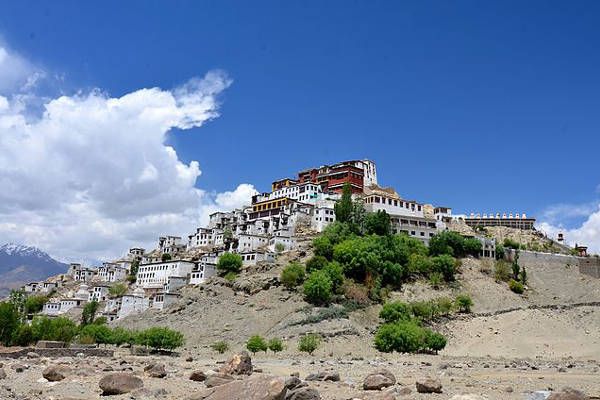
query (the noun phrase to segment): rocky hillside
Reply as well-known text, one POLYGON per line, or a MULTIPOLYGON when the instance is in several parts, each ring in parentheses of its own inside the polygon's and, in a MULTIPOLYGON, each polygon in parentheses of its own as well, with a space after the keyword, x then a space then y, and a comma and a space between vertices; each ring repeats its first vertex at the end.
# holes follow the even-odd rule
POLYGON ((0 247, 0 299, 9 294, 10 289, 17 288, 28 282, 43 280, 50 276, 65 273, 68 267, 67 265, 55 260, 46 253, 33 246, 28 246, 10 243, 0 247))

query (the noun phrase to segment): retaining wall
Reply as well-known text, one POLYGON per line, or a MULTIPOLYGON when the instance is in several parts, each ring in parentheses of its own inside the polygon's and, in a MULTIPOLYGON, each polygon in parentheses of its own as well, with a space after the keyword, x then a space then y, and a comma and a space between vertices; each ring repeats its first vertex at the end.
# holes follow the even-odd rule
POLYGON ((34 352, 43 357, 49 357, 53 358, 60 357, 76 357, 80 352, 86 357, 90 356, 101 357, 112 357, 114 354, 114 350, 94 348, 92 349, 88 348, 84 349, 68 348, 23 348, 21 349, 9 352, 0 352, 0 358, 6 358, 17 359, 22 357, 26 357, 28 352, 34 352))
MULTIPOLYGON (((596 278, 600 278, 600 257, 580 257, 562 254, 548 253, 520 250, 519 253, 519 262, 526 265, 530 263, 540 263, 552 267, 563 268, 566 266, 578 267, 579 272, 596 278)), ((506 256, 507 260, 513 262, 515 251, 511 249, 505 249, 506 256)))

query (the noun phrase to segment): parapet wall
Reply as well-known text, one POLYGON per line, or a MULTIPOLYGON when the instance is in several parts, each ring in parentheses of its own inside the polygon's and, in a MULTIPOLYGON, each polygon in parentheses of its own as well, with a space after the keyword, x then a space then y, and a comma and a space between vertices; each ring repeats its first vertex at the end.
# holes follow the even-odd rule
POLYGON ((28 352, 34 352, 43 357, 49 357, 53 358, 60 357, 75 357, 80 353, 87 357, 93 356, 98 357, 111 357, 115 354, 113 350, 94 348, 76 349, 78 348, 23 348, 14 351, 6 352, 0 352, 0 358, 6 358, 17 359, 22 357, 26 357, 28 352))
MULTIPOLYGON (((527 266, 529 264, 543 264, 550 267, 563 268, 567 266, 578 267, 579 272, 596 278, 600 278, 600 258, 596 257, 580 257, 562 254, 535 252, 533 251, 519 250, 519 262, 527 266)), ((511 249, 505 249, 507 260, 513 262, 515 251, 511 249)))

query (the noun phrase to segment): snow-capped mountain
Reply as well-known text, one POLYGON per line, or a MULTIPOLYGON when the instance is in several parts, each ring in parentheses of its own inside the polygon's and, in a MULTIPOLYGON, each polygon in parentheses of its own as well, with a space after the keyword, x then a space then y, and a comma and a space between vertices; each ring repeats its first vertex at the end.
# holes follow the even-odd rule
POLYGON ((20 244, 9 243, 4 245, 0 246, 0 298, 4 297, 13 288, 17 288, 28 282, 42 280, 50 276, 66 272, 68 267, 66 264, 56 261, 46 253, 33 246, 28 246, 20 244))

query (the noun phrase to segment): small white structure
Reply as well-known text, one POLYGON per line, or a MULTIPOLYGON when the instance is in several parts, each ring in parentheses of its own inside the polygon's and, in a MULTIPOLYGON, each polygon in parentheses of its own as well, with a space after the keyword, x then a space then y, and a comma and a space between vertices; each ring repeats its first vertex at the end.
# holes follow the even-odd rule
POLYGON ((269 250, 272 252, 276 252, 279 247, 283 246, 283 251, 285 251, 295 247, 295 238, 288 236, 273 236, 269 241, 269 250))
POLYGON ((94 277, 97 272, 96 270, 91 268, 85 267, 78 263, 71 263, 68 270, 67 274, 71 276, 76 281, 88 282, 94 277))
POLYGON ((240 253, 243 262, 243 266, 249 266, 254 265, 259 262, 274 262, 275 258, 274 254, 269 252, 263 251, 253 251, 255 252, 240 253))
POLYGON ((42 314, 47 315, 58 315, 60 312, 60 302, 46 302, 43 307, 42 312, 42 314))
POLYGON ((145 294, 144 290, 138 287, 131 294, 127 294, 122 297, 122 301, 121 306, 118 312, 118 318, 121 318, 130 314, 143 311, 149 308, 149 298, 145 294))
POLYGON ((175 293, 181 288, 185 286, 189 283, 189 278, 187 277, 173 276, 169 277, 167 282, 163 286, 163 292, 166 293, 175 293))
POLYGON ((196 268, 191 272, 189 283, 190 285, 202 284, 209 278, 216 275, 216 262, 201 261, 198 264, 196 268))
POLYGON ((166 308, 170 305, 176 303, 180 299, 180 295, 175 293, 170 293, 160 292, 154 295, 152 304, 152 308, 159 309, 157 310, 162 310, 166 308))
POLYGON ((193 262, 181 260, 171 260, 173 261, 160 262, 140 265, 137 274, 137 284, 145 289, 159 288, 163 289, 163 284, 167 283, 170 277, 188 277, 192 271, 195 265, 193 262))
POLYGON ((99 302, 106 301, 109 291, 109 286, 103 285, 97 285, 99 286, 94 286, 89 292, 88 302, 89 301, 94 301, 99 302))
POLYGON ((28 282, 24 287, 24 291, 27 293, 32 293, 36 292, 40 290, 40 283, 38 282, 28 282))
POLYGON ((115 263, 105 263, 100 267, 98 269, 98 275, 100 279, 105 282, 114 282, 123 281, 127 277, 128 273, 128 269, 125 267, 115 263))
POLYGON ((85 284, 80 285, 77 291, 74 296, 74 298, 87 301, 90 297, 90 293, 88 285, 84 283, 85 284))
POLYGON ((268 246, 269 242, 268 238, 264 235, 244 234, 240 234, 238 237, 238 243, 237 252, 240 253, 251 252, 268 246))
POLYGON ((73 298, 68 298, 60 300, 60 314, 65 313, 72 309, 76 307, 79 307, 86 303, 86 301, 81 299, 73 298))

